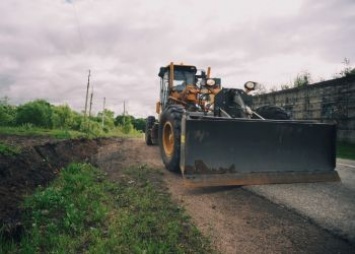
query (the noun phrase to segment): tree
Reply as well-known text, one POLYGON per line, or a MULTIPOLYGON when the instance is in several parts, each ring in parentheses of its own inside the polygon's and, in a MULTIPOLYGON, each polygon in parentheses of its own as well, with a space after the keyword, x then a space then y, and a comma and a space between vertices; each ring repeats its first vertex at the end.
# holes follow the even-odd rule
POLYGON ((39 99, 19 106, 17 110, 16 121, 17 124, 24 124, 29 123, 39 127, 50 128, 52 128, 52 117, 53 111, 51 106, 47 101, 39 99))
POLYGON ((123 126, 127 120, 128 119, 130 119, 128 120, 132 122, 134 121, 134 117, 129 115, 118 115, 117 117, 116 115, 115 121, 115 125, 118 126, 123 126))
POLYGON ((102 121, 102 118, 104 118, 104 126, 107 128, 112 128, 116 125, 115 124, 114 112, 110 110, 106 109, 102 112, 99 112, 96 119, 99 121, 102 121))
POLYGON ((136 130, 144 132, 145 131, 145 127, 146 123, 145 119, 141 118, 133 118, 132 123, 133 126, 136 130))
POLYGON ((352 68, 350 64, 350 59, 348 58, 344 58, 344 63, 343 61, 344 66, 343 70, 339 73, 341 77, 345 77, 353 75, 355 75, 355 68, 352 69, 352 68))
POLYGON ((286 90, 291 89, 291 85, 290 85, 286 83, 287 84, 281 84, 280 88, 281 86, 281 90, 286 90))
POLYGON ((129 134, 134 128, 132 124, 132 119, 133 118, 129 117, 124 116, 124 122, 122 128, 122 129, 125 134, 129 134))
POLYGON ((62 105, 58 106, 54 106, 53 109, 52 119, 53 125, 56 128, 63 128, 68 129, 73 127, 74 125, 75 120, 75 116, 73 112, 68 105, 62 105))
POLYGON ((8 98, 6 97, 5 96, 4 100, 0 100, 0 126, 10 126, 14 125, 16 116, 16 111, 17 111, 16 107, 8 104, 8 98))
POLYGON ((298 74, 296 78, 294 80, 293 86, 296 87, 301 87, 306 86, 310 84, 311 76, 311 74, 309 72, 305 71, 305 72, 298 74))

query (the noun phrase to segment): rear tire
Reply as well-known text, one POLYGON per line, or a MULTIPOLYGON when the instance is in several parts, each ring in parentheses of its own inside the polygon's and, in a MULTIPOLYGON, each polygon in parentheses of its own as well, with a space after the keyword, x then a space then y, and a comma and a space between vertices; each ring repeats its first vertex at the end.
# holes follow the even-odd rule
POLYGON ((145 140, 146 144, 150 146, 151 145, 153 145, 151 131, 155 121, 155 117, 153 116, 148 116, 147 121, 146 119, 145 136, 145 140))
POLYGON ((164 110, 160 118, 159 133, 158 135, 159 139, 159 145, 162 159, 165 166, 169 171, 174 172, 180 172, 180 149, 181 121, 183 112, 183 108, 178 105, 173 105, 164 110))
POLYGON ((282 108, 277 106, 263 106, 256 109, 255 112, 261 116, 266 119, 275 120, 289 120, 291 119, 289 114, 282 108))

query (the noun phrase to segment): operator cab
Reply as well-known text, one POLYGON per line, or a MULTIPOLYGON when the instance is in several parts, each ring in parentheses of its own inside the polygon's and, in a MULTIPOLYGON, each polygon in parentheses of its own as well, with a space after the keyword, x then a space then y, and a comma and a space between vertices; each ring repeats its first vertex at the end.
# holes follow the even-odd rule
POLYGON ((162 105, 164 109, 168 101, 169 96, 171 92, 175 92, 182 93, 187 86, 188 85, 196 85, 196 74, 197 70, 195 66, 187 65, 169 65, 165 67, 161 67, 158 76, 161 78, 160 83, 160 90, 161 88, 160 97, 160 101, 162 105))

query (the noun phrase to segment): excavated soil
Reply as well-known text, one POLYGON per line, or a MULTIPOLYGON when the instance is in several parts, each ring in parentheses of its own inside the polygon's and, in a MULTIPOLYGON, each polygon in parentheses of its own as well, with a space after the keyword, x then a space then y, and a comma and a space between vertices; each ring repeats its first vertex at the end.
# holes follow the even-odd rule
POLYGON ((71 162, 92 162, 93 155, 97 153, 99 147, 105 145, 109 140, 102 139, 100 140, 90 140, 82 139, 57 142, 49 138, 28 138, 17 136, 1 136, 1 142, 11 145, 15 145, 21 148, 21 154, 14 156, 5 156, 0 153, 0 227, 4 227, 4 237, 10 238, 18 240, 22 232, 21 217, 21 203, 26 195, 31 194, 38 186, 45 186, 54 179, 60 170, 71 162))
MULTIPOLYGON (((20 205, 24 195, 30 193, 39 185, 45 185, 54 179, 60 168, 72 161, 89 161, 107 172, 109 178, 114 181, 121 176, 121 169, 131 166, 140 166, 144 165, 161 170, 172 197, 178 205, 184 208, 200 231, 210 238, 215 248, 222 253, 355 253, 355 248, 353 244, 325 230, 314 224, 308 219, 282 206, 275 204, 264 198, 239 187, 220 188, 186 189, 180 176, 166 171, 163 167, 157 146, 146 146, 142 140, 136 139, 113 139, 85 140, 76 140, 57 142, 47 142, 51 140, 43 140, 44 144, 33 141, 35 145, 25 145, 23 151, 20 156, 16 158, 0 157, 0 222, 9 228, 8 233, 9 237, 16 238, 21 232, 20 205)), ((6 142, 15 142, 12 137, 6 142)))

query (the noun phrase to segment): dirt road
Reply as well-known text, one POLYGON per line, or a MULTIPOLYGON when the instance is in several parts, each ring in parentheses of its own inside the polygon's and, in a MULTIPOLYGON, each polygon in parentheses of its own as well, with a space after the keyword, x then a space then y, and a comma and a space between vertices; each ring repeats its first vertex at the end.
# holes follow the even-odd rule
MULTIPOLYGON (((184 187, 180 176, 169 172, 164 169, 159 154, 158 147, 147 147, 142 140, 120 140, 100 148, 97 157, 98 165, 108 172, 109 176, 113 179, 118 176, 120 172, 119 168, 139 164, 161 169, 173 198, 177 203, 184 207, 198 228, 211 239, 215 247, 223 253, 355 253, 355 243, 350 239, 346 239, 346 235, 319 225, 317 221, 281 202, 276 202, 272 199, 252 189, 236 187, 221 188, 188 189, 184 187)), ((303 193, 293 195, 305 195, 303 193)), ((326 199, 325 195, 320 197, 326 199)))

